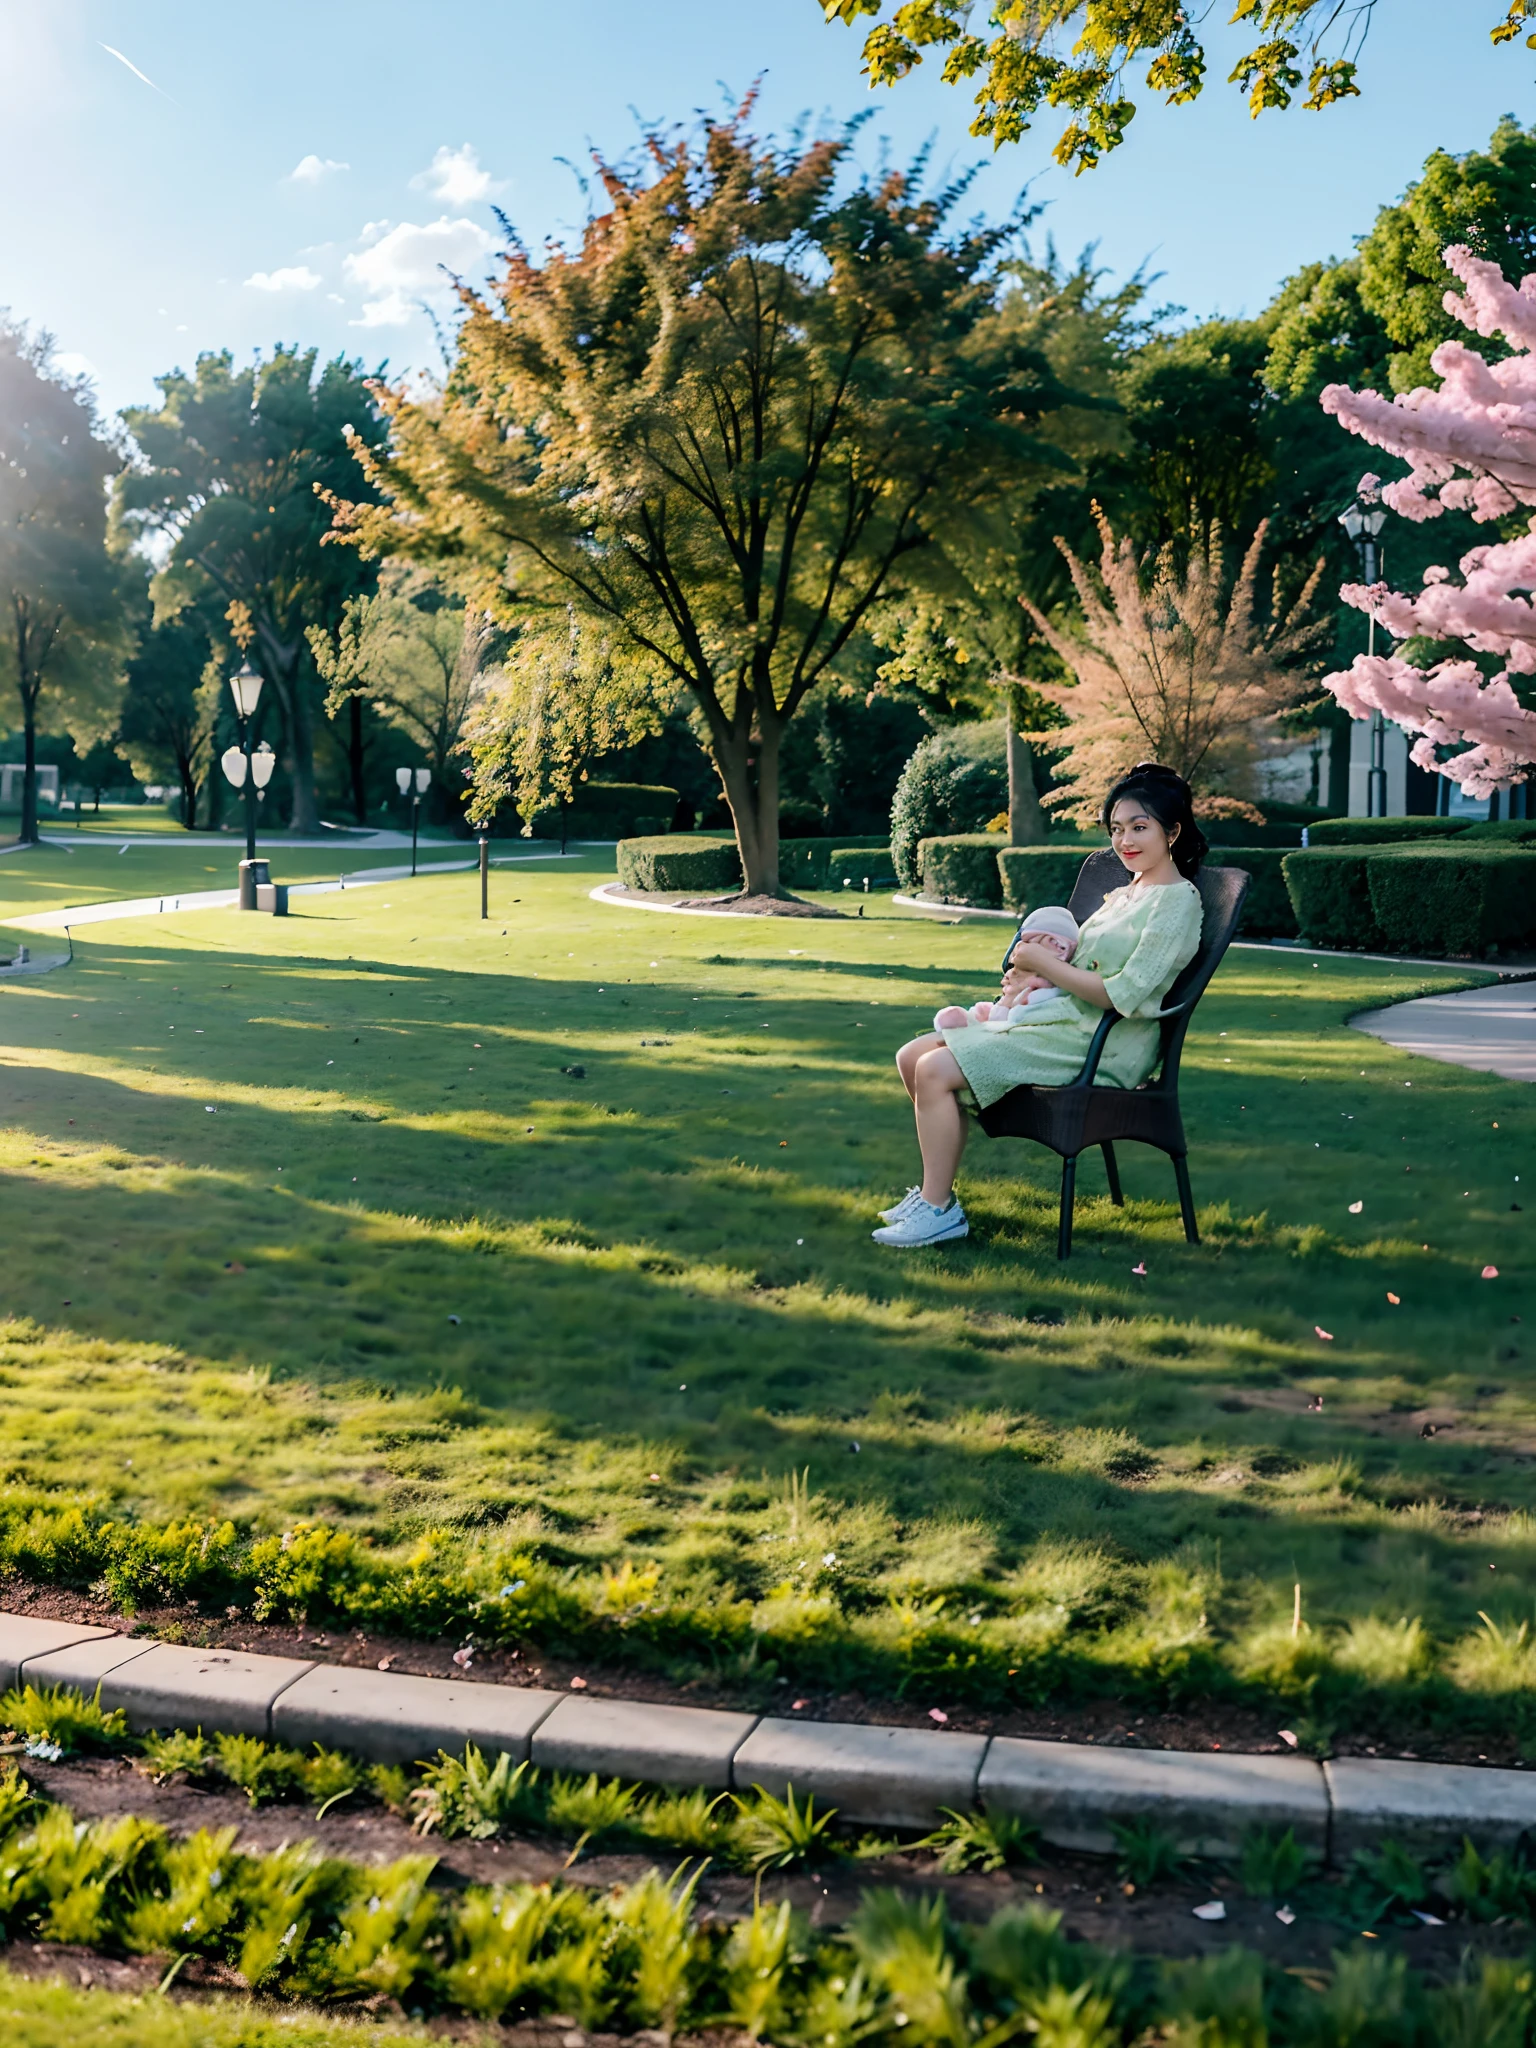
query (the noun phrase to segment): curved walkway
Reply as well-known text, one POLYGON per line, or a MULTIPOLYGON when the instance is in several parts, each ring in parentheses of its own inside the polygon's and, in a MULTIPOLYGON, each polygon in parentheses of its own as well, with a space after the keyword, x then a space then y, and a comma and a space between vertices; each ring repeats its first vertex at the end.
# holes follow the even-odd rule
POLYGON ((1536 980, 1496 984, 1450 994, 1418 998, 1384 1009, 1364 1012, 1350 1020, 1353 1026, 1409 1052, 1440 1061, 1527 1082, 1536 1082, 1536 984, 1536 980))

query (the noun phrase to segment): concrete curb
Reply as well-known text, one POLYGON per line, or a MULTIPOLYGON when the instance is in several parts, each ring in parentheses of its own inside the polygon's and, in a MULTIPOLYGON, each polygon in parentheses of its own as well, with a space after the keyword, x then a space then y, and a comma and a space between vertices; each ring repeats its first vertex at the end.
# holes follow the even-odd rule
POLYGON ((665 1784, 812 1796, 850 1818, 886 1826, 929 1829, 946 1809, 984 1808, 1029 1822, 1057 1847, 1112 1853, 1116 1823, 1149 1820, 1177 1838, 1185 1854, 1231 1858, 1252 1826, 1284 1830, 1337 1864, 1389 1837, 1443 1850, 1468 1835, 1483 1845, 1509 1845, 1536 1828, 1536 1772, 1348 1757, 1320 1764, 1299 1756, 1144 1750, 876 1725, 812 1722, 379 1672, 355 1667, 161 1643, 83 1625, 0 1613, 0 1687, 70 1685, 123 1710, 134 1729, 179 1727, 255 1735, 303 1748, 314 1741, 392 1763, 421 1759, 471 1743, 547 1768, 665 1784))

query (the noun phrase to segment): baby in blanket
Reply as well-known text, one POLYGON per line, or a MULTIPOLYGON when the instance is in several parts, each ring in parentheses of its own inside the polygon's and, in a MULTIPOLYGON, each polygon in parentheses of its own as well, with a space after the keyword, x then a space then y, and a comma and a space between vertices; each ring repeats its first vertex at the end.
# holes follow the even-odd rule
MULTIPOLYGON (((955 1004, 940 1010, 934 1018, 934 1029, 939 1032, 975 1026, 995 1031, 1008 1030, 1018 1023, 1043 1021, 1042 1005, 1066 1002, 1063 992, 1039 975, 1024 976, 1011 969, 1006 970, 1000 1000, 976 1002, 969 1010, 955 1004)), ((1017 937, 1029 937, 1033 943, 1045 945, 1065 962, 1071 962, 1079 940, 1079 926, 1068 910, 1059 906, 1044 906, 1026 915, 1017 937)))

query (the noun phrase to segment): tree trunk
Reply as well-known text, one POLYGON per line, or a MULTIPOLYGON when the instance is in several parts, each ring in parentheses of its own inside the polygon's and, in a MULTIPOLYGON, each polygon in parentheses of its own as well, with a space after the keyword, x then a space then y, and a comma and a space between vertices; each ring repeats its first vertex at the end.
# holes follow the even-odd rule
POLYGON ((196 830, 196 818, 197 786, 189 766, 183 766, 180 777, 183 802, 183 828, 192 831, 196 830))
POLYGON ((757 732, 755 777, 751 760, 752 736, 733 733, 715 743, 714 753, 735 828, 746 895, 785 896, 779 880, 779 777, 781 726, 775 721, 757 732))
POLYGON ((1035 782, 1032 749, 1016 728, 1014 708, 1010 700, 1006 723, 1008 786, 1008 836, 1011 847, 1043 844, 1047 837, 1047 829, 1035 782))
POLYGON ((22 803, 19 837, 22 844, 39 844, 36 760, 36 690, 26 688, 24 683, 21 694, 23 710, 24 764, 22 803))
POLYGON ((363 722, 363 705, 361 697, 355 694, 349 699, 348 757, 355 822, 361 827, 367 823, 367 808, 363 722))

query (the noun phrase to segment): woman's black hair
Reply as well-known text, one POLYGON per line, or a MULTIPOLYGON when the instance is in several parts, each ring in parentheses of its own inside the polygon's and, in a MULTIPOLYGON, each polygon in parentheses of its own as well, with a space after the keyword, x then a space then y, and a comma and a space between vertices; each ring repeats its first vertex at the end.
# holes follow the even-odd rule
POLYGON ((1107 832, 1115 805, 1126 797, 1139 801, 1170 837, 1172 858, 1180 874, 1191 879, 1199 868, 1208 849, 1208 841, 1194 817, 1189 784, 1174 771, 1154 762, 1139 762, 1109 790, 1101 809, 1101 822, 1107 832))

